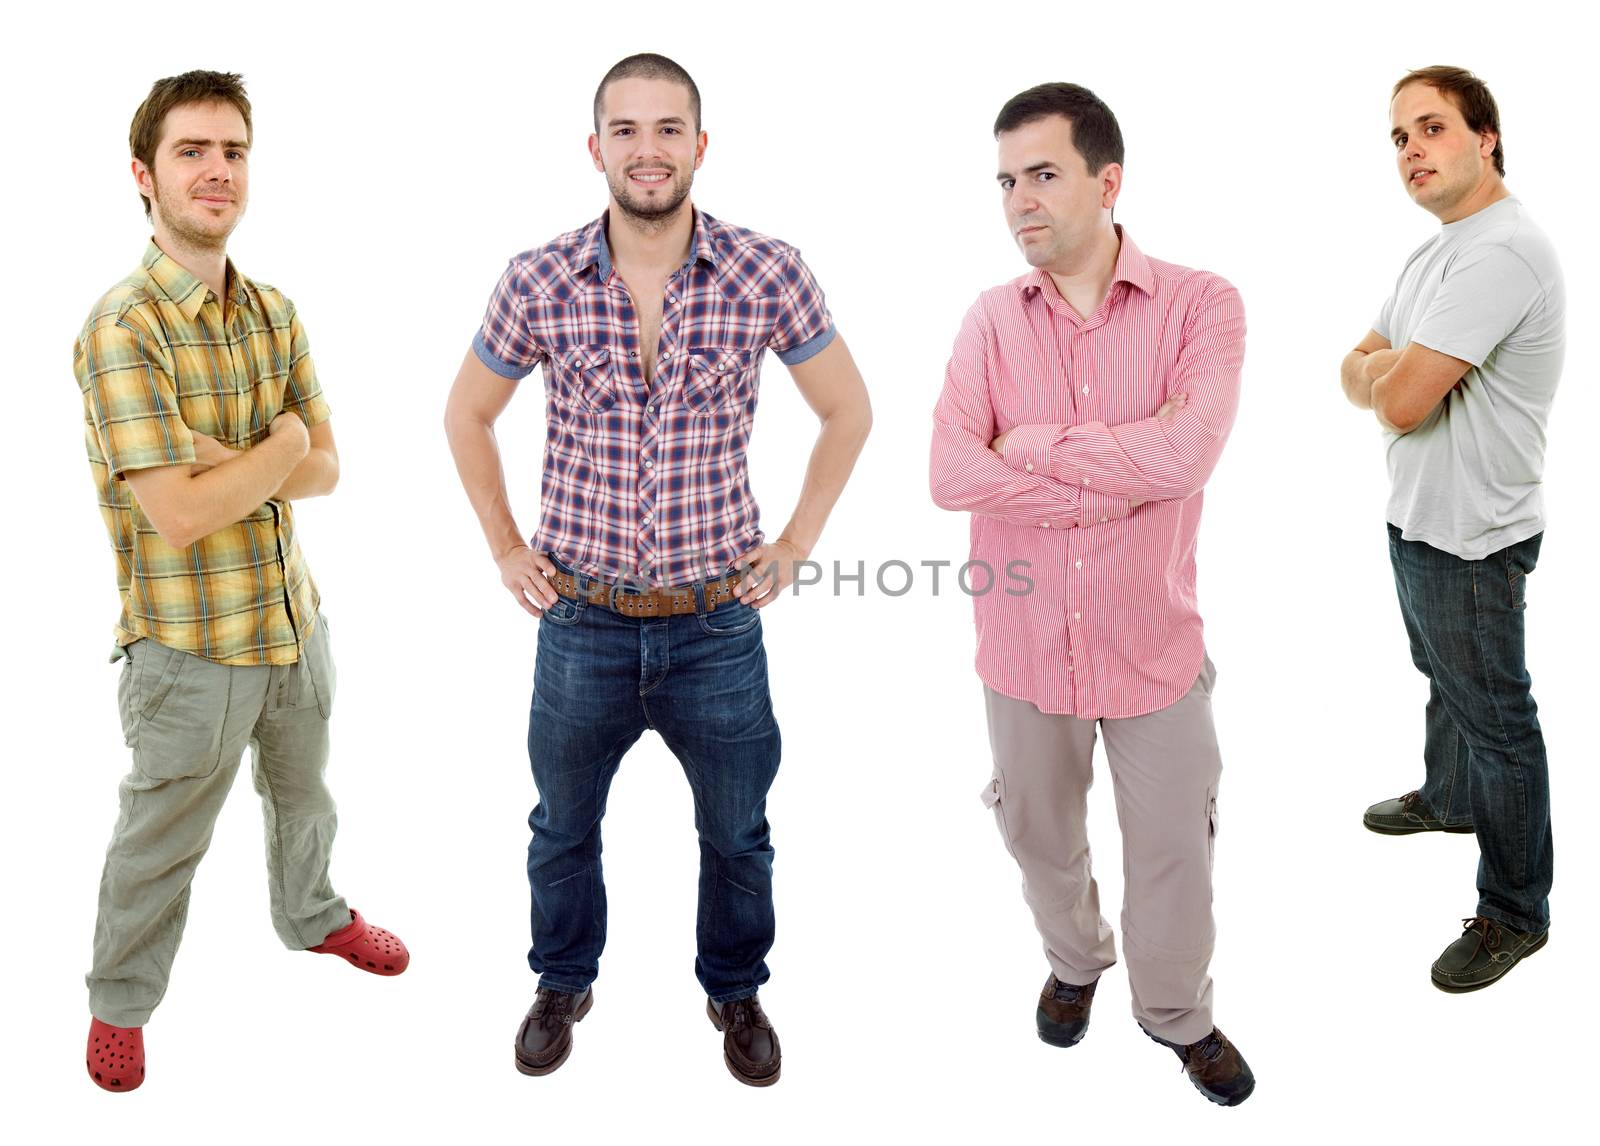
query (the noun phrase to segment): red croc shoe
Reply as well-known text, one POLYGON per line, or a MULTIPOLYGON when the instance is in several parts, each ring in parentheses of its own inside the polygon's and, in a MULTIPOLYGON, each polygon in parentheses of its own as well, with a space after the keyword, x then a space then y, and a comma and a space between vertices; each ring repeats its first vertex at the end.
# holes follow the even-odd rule
POLYGON ((368 924, 357 910, 351 909, 352 923, 328 935, 321 944, 307 949, 313 952, 337 955, 346 959, 354 966, 374 974, 389 976, 401 974, 409 964, 409 952, 401 940, 391 932, 368 924))
POLYGON ((87 1044, 86 1067, 96 1084, 108 1091, 129 1091, 142 1085, 145 1074, 145 1056, 141 1028, 125 1028, 112 1026, 94 1018, 91 1023, 87 1044))

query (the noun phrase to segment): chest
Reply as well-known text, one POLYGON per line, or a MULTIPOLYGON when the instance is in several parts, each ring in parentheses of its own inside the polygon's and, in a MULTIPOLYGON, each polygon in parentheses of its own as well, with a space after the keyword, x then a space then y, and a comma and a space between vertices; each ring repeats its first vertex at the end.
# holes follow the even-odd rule
POLYGON ((268 319, 245 306, 230 307, 226 315, 220 305, 207 302, 192 322, 162 314, 167 336, 165 349, 182 419, 190 427, 235 447, 253 445, 266 435, 270 422, 282 411, 294 364, 289 322, 276 326, 268 319))
POLYGON ((991 400, 998 424, 1005 426, 1036 423, 1078 425, 1096 421, 1111 425, 1152 416, 1170 394, 1171 378, 1182 351, 1182 316, 1152 308, 1114 306, 1084 322, 1075 321, 1038 299, 997 320, 988 353, 991 400))
POLYGON ((1420 251, 1408 262, 1397 284, 1390 321, 1390 340, 1392 345, 1402 346, 1410 342, 1417 328, 1432 306, 1459 252, 1455 244, 1433 246, 1420 251))

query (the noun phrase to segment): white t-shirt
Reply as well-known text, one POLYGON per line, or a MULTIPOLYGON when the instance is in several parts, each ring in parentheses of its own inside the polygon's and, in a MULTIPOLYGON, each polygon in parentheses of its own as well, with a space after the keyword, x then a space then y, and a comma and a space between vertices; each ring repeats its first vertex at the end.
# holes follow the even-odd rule
POLYGON ((1461 381, 1417 428, 1406 434, 1385 435, 1392 490, 1386 515, 1406 539, 1421 541, 1465 559, 1478 559, 1543 531, 1544 523, 1541 487, 1548 416, 1561 371, 1564 351, 1564 287, 1554 247, 1515 199, 1509 197, 1449 225, 1411 256, 1372 328, 1398 350, 1413 342, 1473 364, 1461 381))

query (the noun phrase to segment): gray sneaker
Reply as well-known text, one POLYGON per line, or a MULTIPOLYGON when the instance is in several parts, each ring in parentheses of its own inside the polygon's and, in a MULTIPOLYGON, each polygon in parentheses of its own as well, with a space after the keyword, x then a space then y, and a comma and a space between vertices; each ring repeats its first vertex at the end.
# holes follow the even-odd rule
POLYGON ((1496 921, 1478 916, 1462 921, 1465 929, 1461 937, 1447 947, 1431 968, 1432 982, 1441 990, 1452 993, 1464 993, 1487 987, 1502 977, 1521 960, 1542 948, 1548 940, 1548 932, 1518 932, 1496 921))
POLYGON ((1399 835, 1436 831, 1458 834, 1473 834, 1473 825, 1449 825, 1438 819, 1422 799, 1418 791, 1413 791, 1396 798, 1380 802, 1369 807, 1363 817, 1363 825, 1369 830, 1380 834, 1399 835))

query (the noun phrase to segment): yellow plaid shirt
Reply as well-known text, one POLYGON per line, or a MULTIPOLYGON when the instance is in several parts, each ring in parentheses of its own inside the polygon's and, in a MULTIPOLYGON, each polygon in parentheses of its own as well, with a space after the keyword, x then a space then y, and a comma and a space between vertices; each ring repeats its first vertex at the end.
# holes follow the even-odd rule
POLYGON ((122 609, 115 636, 124 645, 144 637, 219 663, 245 665, 293 663, 315 624, 319 597, 296 539, 291 505, 286 501, 270 500, 242 519, 180 550, 166 545, 138 505, 122 477, 131 470, 194 463, 193 430, 241 451, 266 439, 271 421, 285 409, 297 413, 309 427, 329 418, 304 333, 292 303, 274 288, 252 282, 227 265, 228 298, 222 300, 151 241, 140 267, 98 300, 76 343, 73 366, 84 402, 86 448, 115 557, 122 609))

